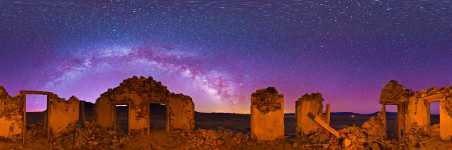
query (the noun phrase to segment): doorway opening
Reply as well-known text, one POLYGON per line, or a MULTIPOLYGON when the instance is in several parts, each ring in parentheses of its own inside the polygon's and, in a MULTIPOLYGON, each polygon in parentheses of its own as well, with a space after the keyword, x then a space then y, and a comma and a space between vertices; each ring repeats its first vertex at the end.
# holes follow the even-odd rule
MULTIPOLYGON (((47 106, 48 102, 47 95, 43 95, 27 94, 25 98, 25 106, 26 112, 25 117, 26 121, 25 125, 27 130, 33 129, 35 131, 43 131, 41 132, 33 132, 40 135, 46 135, 47 123, 48 111, 47 106)), ((36 136, 38 135, 33 135, 36 136)))
POLYGON ((116 124, 116 131, 121 134, 128 134, 129 126, 129 105, 127 104, 117 104, 116 106, 115 104, 116 124))
POLYGON ((150 130, 165 130, 167 126, 167 107, 165 104, 155 103, 151 103, 149 107, 149 124, 150 130))
POLYGON ((388 137, 389 138, 395 138, 397 137, 398 129, 398 122, 397 124, 398 118, 397 116, 398 112, 398 105, 386 105, 386 134, 388 137))
POLYGON ((429 112, 430 110, 430 125, 439 124, 440 122, 439 116, 440 112, 440 103, 438 102, 432 102, 428 105, 430 105, 429 112))

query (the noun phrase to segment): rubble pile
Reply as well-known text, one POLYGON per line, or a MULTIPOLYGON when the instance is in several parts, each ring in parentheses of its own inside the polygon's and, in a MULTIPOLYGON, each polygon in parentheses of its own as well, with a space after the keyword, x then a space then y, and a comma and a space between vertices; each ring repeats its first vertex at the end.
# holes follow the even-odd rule
POLYGON ((61 136, 52 139, 47 143, 45 134, 38 132, 38 128, 33 128, 29 135, 36 135, 30 143, 24 147, 18 148, 20 149, 30 147, 46 149, 54 149, 58 150, 73 149, 143 149, 164 150, 168 149, 185 150, 211 150, 224 149, 228 150, 243 149, 292 149, 291 144, 282 140, 278 141, 273 141, 261 142, 251 139, 248 134, 221 129, 222 130, 209 130, 203 129, 192 131, 183 131, 183 130, 167 133, 163 131, 155 131, 155 133, 147 134, 139 134, 131 136, 124 134, 117 134, 110 130, 106 130, 103 128, 97 127, 92 123, 85 123, 86 127, 71 133, 67 133, 61 136), (41 141, 39 144, 35 143, 37 141, 41 141))
POLYGON ((386 136, 385 133, 386 133, 385 128, 385 120, 383 112, 379 112, 376 116, 373 116, 368 120, 361 125, 361 129, 362 127, 367 133, 370 137, 377 138, 382 138, 386 136))
POLYGON ((369 136, 369 132, 366 130, 362 128, 355 126, 351 126, 353 127, 349 127, 339 130, 339 132, 344 138, 348 139, 348 141, 344 141, 343 146, 347 149, 357 150, 362 149, 370 149, 374 150, 387 149, 393 149, 391 146, 390 141, 388 141, 381 137, 377 137, 369 136))
POLYGON ((35 123, 37 124, 33 124, 28 127, 27 128, 26 137, 27 139, 31 139, 39 137, 46 137, 47 135, 47 130, 43 123, 35 123))
POLYGON ((427 141, 432 138, 429 134, 429 133, 424 130, 424 129, 419 127, 413 126, 413 127, 407 130, 406 131, 404 137, 401 142, 403 145, 404 146, 412 149, 413 148, 417 148, 426 147, 422 145, 424 144, 426 140, 427 141))
POLYGON ((330 139, 334 137, 334 136, 330 134, 330 133, 325 130, 321 128, 317 129, 314 131, 308 133, 310 134, 305 134, 296 139, 302 141, 304 143, 327 143, 331 140, 330 139))
POLYGON ((213 149, 217 148, 226 149, 231 149, 240 145, 244 145, 248 141, 250 140, 250 136, 240 133, 233 132, 229 130, 211 130, 202 129, 191 132, 181 132, 173 133, 171 136, 172 141, 186 141, 177 147, 179 148, 190 149, 213 149))

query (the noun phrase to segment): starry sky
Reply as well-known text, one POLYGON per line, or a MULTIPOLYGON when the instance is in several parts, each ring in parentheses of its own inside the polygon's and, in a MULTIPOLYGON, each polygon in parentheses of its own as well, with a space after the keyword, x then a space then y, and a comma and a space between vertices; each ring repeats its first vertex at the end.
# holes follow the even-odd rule
MULTIPOLYGON (((293 112, 297 98, 308 92, 321 92, 333 111, 350 111, 362 113, 371 113, 379 110, 378 102, 380 90, 391 79, 399 80, 403 84, 416 90, 436 86, 452 85, 452 0, 273 0, 226 0, 222 1, 194 0, 181 1, 153 0, 0 0, 0 83, 13 95, 24 89, 52 91, 65 98, 74 95, 84 100, 94 102, 99 95, 132 75, 151 76, 165 84, 171 91, 193 96, 197 111, 249 113, 250 96, 256 89, 274 85, 284 95, 286 112, 293 112)), ((40 110, 44 102, 35 101, 29 109, 40 110)))

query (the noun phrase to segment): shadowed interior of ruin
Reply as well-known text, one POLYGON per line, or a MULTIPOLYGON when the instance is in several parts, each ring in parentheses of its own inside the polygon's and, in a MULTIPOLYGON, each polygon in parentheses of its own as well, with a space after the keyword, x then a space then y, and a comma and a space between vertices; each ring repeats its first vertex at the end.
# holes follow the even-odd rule
POLYGON ((167 121, 167 109, 166 105, 161 104, 157 103, 151 103, 149 107, 150 109, 150 129, 153 130, 164 130, 166 129, 167 121))
POLYGON ((120 105, 115 105, 115 109, 117 121, 116 124, 117 131, 121 133, 122 134, 127 134, 129 129, 129 105, 123 104, 118 104, 120 105))
POLYGON ((433 102, 431 103, 430 104, 430 125, 431 125, 439 124, 440 122, 440 117, 439 119, 440 110, 439 112, 440 107, 440 103, 438 102, 433 102))

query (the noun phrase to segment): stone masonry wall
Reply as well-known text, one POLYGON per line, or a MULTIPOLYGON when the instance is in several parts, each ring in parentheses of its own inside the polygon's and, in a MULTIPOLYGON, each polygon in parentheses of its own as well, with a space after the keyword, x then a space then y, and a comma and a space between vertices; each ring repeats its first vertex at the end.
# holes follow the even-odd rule
POLYGON ((406 117, 407 124, 406 122, 407 129, 414 127, 423 128, 421 129, 427 130, 430 125, 430 111, 429 105, 426 101, 425 99, 415 96, 411 96, 408 100, 408 101, 406 117))
POLYGON ((72 97, 67 101, 64 100, 55 95, 49 95, 48 97, 49 101, 48 112, 48 127, 50 132, 49 132, 51 136, 58 136, 65 133, 69 132, 74 131, 77 123, 79 119, 80 109, 80 101, 76 97, 72 97))
POLYGON ((1 85, 0 88, 0 137, 11 138, 17 136, 21 136, 23 132, 24 118, 24 100, 25 100, 23 95, 19 95, 15 97, 11 97, 7 92, 1 85))
MULTIPOLYGON (((300 99, 296 101, 296 127, 297 135, 304 135, 312 133, 310 132, 314 132, 318 131, 321 127, 309 117, 309 113, 315 116, 322 116, 322 105, 323 99, 321 94, 319 93, 313 93, 311 94, 306 94, 299 98, 300 99)), ((325 121, 328 122, 330 121, 325 121)))
POLYGON ((168 125, 167 129, 171 131, 174 130, 193 130, 195 126, 195 120, 194 116, 195 114, 193 101, 192 101, 191 97, 180 94, 173 94, 169 97, 168 110, 168 125))
POLYGON ((142 133, 149 129, 152 125, 152 121, 150 124, 150 116, 149 105, 152 103, 164 104, 167 108, 168 112, 167 119, 167 129, 194 129, 194 105, 190 97, 179 94, 173 94, 163 85, 160 82, 156 81, 151 77, 146 78, 144 77, 133 77, 123 81, 119 86, 109 90, 101 95, 101 96, 96 102, 96 115, 97 124, 103 127, 111 128, 114 127, 116 116, 113 109, 116 104, 129 104, 129 132, 138 133, 142 133))
POLYGON ((452 140, 452 116, 448 109, 446 108, 448 104, 448 103, 452 103, 452 96, 449 96, 441 100, 440 105, 440 136, 442 140, 446 140, 448 141, 452 140))
POLYGON ((283 95, 279 94, 277 90, 273 87, 269 87, 269 88, 257 90, 256 92, 251 95, 251 134, 252 138, 259 140, 275 140, 284 138, 284 100, 283 95))

